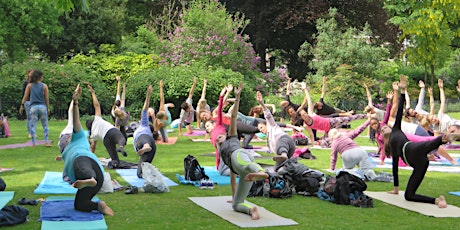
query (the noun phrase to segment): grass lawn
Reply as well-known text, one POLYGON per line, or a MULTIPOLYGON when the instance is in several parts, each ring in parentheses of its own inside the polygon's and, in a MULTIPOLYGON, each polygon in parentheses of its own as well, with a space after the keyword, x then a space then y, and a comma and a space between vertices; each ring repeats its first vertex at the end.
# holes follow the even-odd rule
MULTIPOLYGON (((433 218, 400 208, 375 200, 374 204, 375 208, 362 209, 351 206, 343 206, 321 200, 316 197, 306 197, 295 194, 292 198, 286 199, 248 198, 247 200, 282 216, 295 220, 300 225, 284 227, 276 227, 276 229, 458 229, 460 220, 456 218, 433 218)), ((231 196, 230 186, 217 186, 212 190, 201 190, 189 184, 170 187, 170 193, 125 195, 123 191, 106 194, 98 194, 99 199, 106 201, 116 214, 105 218, 109 229, 234 229, 239 228, 191 202, 187 197, 196 196, 231 196)), ((46 197, 46 195, 34 195, 33 192, 37 184, 42 180, 45 171, 62 171, 64 163, 53 160, 60 153, 57 144, 59 133, 66 126, 66 121, 52 121, 50 123, 50 137, 54 142, 51 148, 42 146, 0 150, 0 166, 14 168, 13 171, 0 173, 7 185, 7 191, 15 191, 15 196, 8 205, 15 204, 23 197, 30 198, 46 197)), ((188 154, 196 156, 202 166, 213 166, 216 158, 205 155, 214 151, 209 142, 198 143, 192 142, 185 136, 179 138, 175 145, 157 145, 157 152, 153 162, 163 174, 177 182, 176 173, 183 174, 183 159, 188 154)), ((436 197, 443 193, 449 204, 460 206, 460 197, 447 194, 451 191, 460 191, 460 174, 428 172, 418 191, 423 194, 436 197)), ((9 121, 12 137, 0 139, 0 145, 24 143, 28 140, 25 121, 9 121)), ((313 155, 317 156, 317 160, 299 160, 304 164, 311 168, 323 171, 329 167, 329 150, 312 150, 313 155)), ((9 229, 40 229, 39 215, 40 206, 23 206, 30 211, 28 223, 15 226, 9 229)), ((368 191, 388 191, 393 188, 392 183, 368 182, 368 191)), ((400 170, 400 189, 404 190, 411 172, 407 170, 400 170)), ((129 157, 120 159, 137 163, 138 159, 131 144, 125 147, 129 157)), ((103 145, 99 142, 96 153, 97 157, 109 157, 103 145)), ((111 174, 112 179, 117 179, 123 186, 128 185, 114 170, 105 170, 111 174)), ((373 144, 366 138, 359 137, 355 139, 359 144, 369 146, 373 144)), ((260 159, 256 161, 263 163, 273 163, 270 159, 260 159)), ((39 124, 38 133, 39 139, 43 139, 42 129, 39 124)), ((357 127, 362 121, 352 122, 352 128, 357 127)), ((169 135, 177 137, 177 130, 169 135)), ((256 145, 263 145, 263 143, 252 143, 256 145)), ((338 167, 342 164, 339 158, 338 167)), ((460 117, 458 113, 454 117, 460 117)))

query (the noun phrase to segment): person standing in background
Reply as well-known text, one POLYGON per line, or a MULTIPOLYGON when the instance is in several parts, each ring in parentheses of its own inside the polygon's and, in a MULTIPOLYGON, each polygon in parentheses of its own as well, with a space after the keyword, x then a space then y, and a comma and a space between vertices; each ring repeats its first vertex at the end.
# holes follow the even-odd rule
POLYGON ((48 86, 42 82, 43 78, 43 73, 38 70, 32 70, 30 73, 30 82, 27 86, 23 97, 19 113, 22 115, 26 101, 30 101, 30 113, 31 117, 30 124, 31 134, 33 146, 37 145, 36 144, 36 131, 38 120, 41 121, 44 133, 45 146, 50 148, 51 144, 48 140, 49 133, 48 132, 48 126, 49 104, 49 93, 48 86))

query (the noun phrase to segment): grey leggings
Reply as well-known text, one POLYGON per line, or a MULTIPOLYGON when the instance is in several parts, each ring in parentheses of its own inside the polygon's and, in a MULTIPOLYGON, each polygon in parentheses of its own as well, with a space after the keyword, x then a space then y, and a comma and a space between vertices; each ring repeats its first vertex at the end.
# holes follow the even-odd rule
POLYGON ((259 164, 255 163, 253 157, 247 150, 243 149, 238 149, 233 152, 231 156, 232 168, 239 176, 239 180, 235 194, 234 194, 232 206, 235 211, 250 214, 250 209, 253 207, 244 202, 250 190, 253 183, 252 181, 245 181, 244 179, 247 174, 252 173, 256 173, 264 170, 259 164))

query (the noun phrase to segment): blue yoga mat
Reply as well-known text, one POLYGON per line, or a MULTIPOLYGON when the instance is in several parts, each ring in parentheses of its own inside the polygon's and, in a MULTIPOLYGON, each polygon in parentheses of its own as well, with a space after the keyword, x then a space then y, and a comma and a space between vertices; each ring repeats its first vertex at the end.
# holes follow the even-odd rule
POLYGON ((460 196, 460 191, 455 191, 457 192, 449 192, 449 194, 457 196, 460 196))
MULTIPOLYGON (((230 183, 230 176, 226 176, 220 175, 215 166, 204 166, 205 174, 215 183, 219 185, 229 185, 230 183)), ((237 176, 236 181, 237 183, 239 178, 237 176)))
MULTIPOLYGON (((117 169, 116 172, 127 182, 131 185, 134 186, 141 187, 144 185, 145 181, 145 179, 137 177, 137 169, 117 169)), ((163 178, 168 186, 170 186, 168 187, 175 186, 179 185, 167 177, 163 175, 163 178)))
POLYGON ((13 199, 14 195, 14 191, 1 191, 0 194, 0 209, 1 209, 6 206, 7 203, 13 199))
POLYGON ((78 189, 72 187, 69 183, 64 181, 62 177, 62 172, 54 172, 46 171, 44 177, 41 182, 38 186, 34 191, 34 194, 76 194, 76 193, 78 189))
MULTIPOLYGON (((42 205, 40 209, 41 219, 45 217, 50 214, 59 218, 59 215, 62 214, 61 218, 66 218, 60 222, 58 219, 54 220, 42 220, 42 224, 41 229, 44 230, 67 229, 70 230, 79 230, 83 229, 88 230, 104 230, 108 229, 108 228, 103 215, 98 212, 85 213, 85 212, 76 211, 73 206, 73 202, 76 197, 70 196, 55 196, 46 198, 46 201, 42 203, 42 205), (65 220, 68 219, 77 218, 78 216, 79 220, 65 220)), ((92 200, 98 200, 96 197, 92 200)))

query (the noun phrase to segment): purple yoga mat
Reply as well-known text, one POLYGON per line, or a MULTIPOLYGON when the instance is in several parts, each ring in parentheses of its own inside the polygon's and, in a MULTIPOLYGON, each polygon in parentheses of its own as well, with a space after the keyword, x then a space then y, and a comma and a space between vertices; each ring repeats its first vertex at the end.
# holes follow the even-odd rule
POLYGON ((182 134, 185 136, 198 136, 205 135, 206 133, 206 131, 202 130, 192 130, 194 131, 190 134, 186 133, 182 134))
MULTIPOLYGON (((0 149, 4 149, 17 148, 28 147, 32 146, 32 141, 30 140, 25 143, 14 144, 4 145, 0 146, 0 149)), ((45 141, 43 140, 37 140, 36 143, 36 145, 41 145, 45 144, 45 141)))

